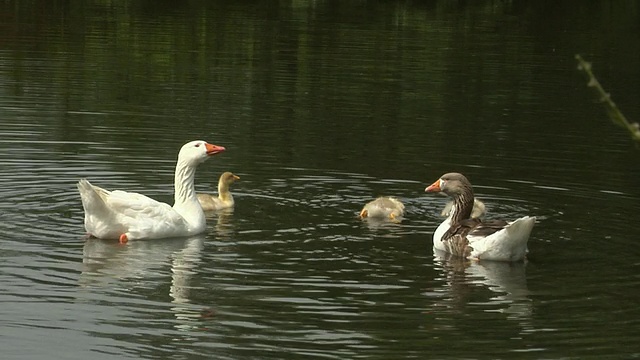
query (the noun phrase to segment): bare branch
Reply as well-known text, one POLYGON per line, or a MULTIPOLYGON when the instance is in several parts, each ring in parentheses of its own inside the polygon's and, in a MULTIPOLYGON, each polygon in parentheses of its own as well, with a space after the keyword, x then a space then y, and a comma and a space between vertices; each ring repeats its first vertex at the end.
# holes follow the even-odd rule
POLYGON ((640 125, 637 123, 630 123, 611 98, 609 93, 605 92, 601 85, 592 72, 592 67, 590 63, 585 61, 578 53, 575 57, 578 62, 578 70, 584 71, 587 74, 588 78, 587 86, 594 89, 599 102, 603 103, 610 119, 617 125, 628 130, 633 140, 640 142, 640 125))

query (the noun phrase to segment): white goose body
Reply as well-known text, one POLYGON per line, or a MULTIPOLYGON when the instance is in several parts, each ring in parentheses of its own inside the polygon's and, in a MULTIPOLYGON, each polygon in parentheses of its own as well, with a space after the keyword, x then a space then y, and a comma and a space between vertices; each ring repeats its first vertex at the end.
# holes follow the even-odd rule
POLYGON ((119 239, 121 243, 136 239, 154 239, 195 235, 204 231, 206 227, 206 221, 204 213, 197 200, 194 185, 196 167, 210 156, 225 151, 224 147, 209 144, 203 141, 192 141, 182 147, 178 156, 175 174, 175 202, 173 206, 152 199, 142 194, 117 190, 111 191, 92 185, 87 179, 81 179, 78 184, 78 189, 80 193, 85 214, 85 230, 92 236, 103 239, 119 239))
POLYGON ((463 175, 455 173, 450 173, 444 175, 425 190, 429 192, 443 191, 453 198, 453 206, 449 215, 438 227, 434 233, 433 240, 434 249, 475 260, 512 261, 519 261, 524 259, 528 251, 527 246, 528 240, 536 219, 531 216, 526 216, 511 222, 497 221, 489 221, 483 222, 476 218, 470 218, 471 210, 473 203, 473 193, 471 185, 463 175))

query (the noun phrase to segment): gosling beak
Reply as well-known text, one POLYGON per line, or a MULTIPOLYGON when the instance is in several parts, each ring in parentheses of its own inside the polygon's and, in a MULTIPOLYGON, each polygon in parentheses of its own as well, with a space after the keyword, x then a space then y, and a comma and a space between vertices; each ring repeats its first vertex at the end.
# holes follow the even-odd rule
POLYGON ((207 143, 205 143, 206 150, 206 154, 209 156, 215 155, 225 151, 226 150, 224 147, 211 144, 207 143))
POLYGON ((440 184, 441 182, 439 178, 437 181, 430 185, 425 189, 425 192, 439 192, 441 191, 440 184))
POLYGON ((239 180, 241 178, 239 176, 235 175, 233 175, 233 177, 235 180, 239 180))

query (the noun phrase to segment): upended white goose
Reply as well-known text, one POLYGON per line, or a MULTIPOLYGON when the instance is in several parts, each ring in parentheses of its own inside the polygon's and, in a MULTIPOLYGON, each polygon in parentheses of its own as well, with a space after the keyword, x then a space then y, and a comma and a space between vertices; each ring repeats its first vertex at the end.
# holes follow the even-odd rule
POLYGON ((365 204, 359 215, 363 219, 367 218, 367 217, 375 219, 383 220, 387 219, 393 222, 400 222, 400 218, 404 215, 404 204, 399 200, 394 197, 386 196, 382 196, 365 204))
POLYGON ((120 243, 125 243, 129 240, 140 239, 154 239, 195 235, 204 231, 206 227, 205 215, 196 197, 194 182, 196 167, 210 156, 226 151, 224 147, 213 145, 201 140, 196 140, 183 145, 178 155, 175 173, 175 202, 173 206, 152 199, 142 194, 117 190, 109 191, 91 184, 85 179, 81 179, 78 184, 78 189, 80 193, 85 214, 85 229, 89 235, 103 239, 119 239, 120 243))
POLYGON ((448 217, 438 227, 434 233, 433 240, 434 249, 441 250, 454 255, 477 260, 512 261, 519 261, 524 259, 528 250, 527 243, 532 229, 535 223, 535 217, 527 216, 508 222, 501 220, 489 220, 485 221, 470 217, 474 202, 474 196, 472 186, 464 175, 457 173, 447 173, 424 190, 428 192, 443 192, 453 199, 453 207, 448 217))

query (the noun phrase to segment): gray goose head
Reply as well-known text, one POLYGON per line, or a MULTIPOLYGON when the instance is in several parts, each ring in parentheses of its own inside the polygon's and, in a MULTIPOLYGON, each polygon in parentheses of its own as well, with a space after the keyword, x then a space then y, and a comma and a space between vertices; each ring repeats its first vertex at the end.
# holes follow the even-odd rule
POLYGON ((426 192, 442 192, 451 197, 454 203, 452 218, 454 221, 458 221, 470 218, 473 207, 474 199, 473 189, 471 184, 465 176, 459 173, 447 173, 442 176, 432 184, 425 189, 426 192))

